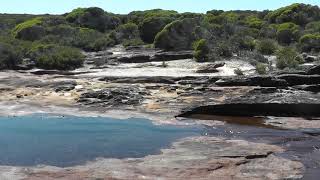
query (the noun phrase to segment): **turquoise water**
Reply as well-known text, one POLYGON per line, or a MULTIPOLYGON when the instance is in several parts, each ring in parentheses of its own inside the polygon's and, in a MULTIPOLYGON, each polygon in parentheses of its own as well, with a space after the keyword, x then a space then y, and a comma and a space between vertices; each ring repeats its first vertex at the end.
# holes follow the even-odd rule
POLYGON ((0 165, 23 166, 31 166, 41 164, 63 167, 82 164, 100 157, 109 158, 137 158, 152 154, 156 154, 160 153, 160 149, 165 148, 170 146, 172 142, 180 138, 201 134, 201 129, 196 127, 182 127, 167 125, 158 126, 145 119, 134 119, 120 120, 111 118, 91 117, 56 116, 44 114, 37 114, 37 115, 14 117, 0 117, 0 165))

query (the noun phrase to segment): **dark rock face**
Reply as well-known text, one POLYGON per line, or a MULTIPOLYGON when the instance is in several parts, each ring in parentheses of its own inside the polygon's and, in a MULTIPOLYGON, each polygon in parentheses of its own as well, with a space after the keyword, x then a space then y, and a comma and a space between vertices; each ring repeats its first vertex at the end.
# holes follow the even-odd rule
POLYGON ((318 65, 311 67, 307 72, 307 74, 312 75, 320 75, 320 65, 318 65))
POLYGON ((207 114, 211 115, 230 116, 269 116, 292 117, 307 117, 320 116, 319 107, 320 109, 320 104, 290 104, 268 103, 256 103, 252 104, 244 103, 238 103, 234 104, 224 104, 204 106, 198 107, 189 111, 178 116, 183 117, 187 117, 193 114, 207 114))
POLYGON ((231 78, 223 79, 218 80, 218 81, 214 83, 219 86, 253 86, 272 87, 284 87, 288 85, 286 81, 281 79, 276 78, 271 76, 254 76, 252 77, 243 78, 235 77, 231 78))
POLYGON ((150 58, 151 58, 149 55, 137 54, 129 56, 127 56, 118 58, 118 61, 122 63, 141 63, 150 62, 150 58))
POLYGON ((151 59, 153 61, 167 61, 176 60, 185 59, 189 59, 193 58, 193 52, 191 51, 170 51, 166 52, 159 52, 154 55, 151 59))
POLYGON ((313 85, 299 85, 292 87, 299 90, 308 91, 316 93, 320 92, 320 84, 317 84, 313 85))
POLYGON ((148 50, 144 51, 141 50, 140 52, 136 52, 132 54, 123 56, 117 58, 117 61, 123 63, 138 63, 155 62, 168 61, 184 59, 188 59, 193 58, 193 52, 191 51, 180 51, 172 52, 174 51, 162 52, 158 52, 152 53, 152 52, 148 50))
POLYGON ((195 72, 198 73, 215 73, 220 71, 216 69, 218 68, 221 67, 222 67, 226 64, 223 62, 221 63, 210 64, 208 65, 200 68, 195 72))
POLYGON ((85 105, 94 105, 106 107, 106 106, 110 107, 114 106, 129 105, 135 105, 139 104, 143 101, 144 97, 142 96, 148 95, 148 93, 144 91, 139 91, 139 89, 137 88, 114 88, 110 89, 105 89, 98 91, 92 91, 82 94, 78 102, 85 105))
POLYGON ((275 77, 282 80, 284 80, 291 86, 297 85, 301 85, 305 84, 307 85, 316 84, 320 84, 320 75, 309 75, 291 74, 283 74, 285 75, 280 75, 275 77))

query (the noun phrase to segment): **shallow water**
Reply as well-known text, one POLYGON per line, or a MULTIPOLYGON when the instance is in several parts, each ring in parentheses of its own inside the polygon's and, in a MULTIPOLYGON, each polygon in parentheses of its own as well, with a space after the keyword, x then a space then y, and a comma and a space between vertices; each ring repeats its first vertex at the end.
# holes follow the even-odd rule
POLYGON ((188 136, 199 135, 202 131, 197 127, 184 127, 164 125, 159 126, 155 125, 150 121, 145 119, 134 119, 120 120, 111 118, 91 117, 57 116, 45 114, 36 114, 36 115, 12 117, 0 117, 0 165, 21 166, 31 166, 41 164, 63 167, 76 165, 91 161, 101 157, 106 158, 134 158, 143 157, 147 155, 160 153, 160 149, 168 147, 176 140, 188 136))

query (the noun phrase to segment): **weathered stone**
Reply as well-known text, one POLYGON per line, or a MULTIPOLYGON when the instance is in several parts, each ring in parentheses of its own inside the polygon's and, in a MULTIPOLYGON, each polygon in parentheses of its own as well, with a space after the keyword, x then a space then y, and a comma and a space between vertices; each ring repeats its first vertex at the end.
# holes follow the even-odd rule
POLYGON ((147 92, 143 91, 139 91, 139 89, 135 88, 111 88, 109 89, 105 89, 97 91, 90 91, 82 94, 79 99, 78 102, 85 105, 89 105, 108 106, 112 106, 131 105, 136 105, 141 103, 144 98, 143 97, 143 96, 148 94, 147 92))
POLYGON ((283 74, 275 77, 282 80, 284 80, 291 86, 297 85, 301 85, 305 84, 307 85, 316 84, 320 84, 320 75, 309 75, 291 74, 283 74))
POLYGON ((281 79, 276 78, 271 76, 255 76, 251 77, 237 77, 221 79, 215 82, 216 85, 221 86, 253 86, 272 87, 284 87, 288 85, 286 81, 281 79))
POLYGON ((211 64, 201 67, 197 70, 196 69, 196 73, 215 73, 220 71, 216 69, 218 68, 221 67, 222 67, 226 64, 223 62, 221 63, 217 63, 211 64))
POLYGON ((193 57, 193 52, 191 51, 169 51, 167 52, 159 52, 154 55, 151 59, 151 61, 168 61, 184 59, 192 59, 193 57))
POLYGON ((308 70, 307 69, 307 74, 312 75, 320 75, 320 65, 316 65, 312 67, 308 70))
POLYGON ((313 85, 299 85, 292 87, 299 90, 308 91, 316 93, 320 92, 320 84, 317 84, 313 85))

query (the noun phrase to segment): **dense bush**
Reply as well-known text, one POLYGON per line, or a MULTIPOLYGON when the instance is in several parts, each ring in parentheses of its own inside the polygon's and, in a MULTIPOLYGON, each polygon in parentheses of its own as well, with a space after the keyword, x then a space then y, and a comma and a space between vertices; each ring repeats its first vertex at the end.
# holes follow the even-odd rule
POLYGON ((195 41, 193 47, 194 45, 194 58, 199 62, 203 62, 208 60, 209 59, 208 55, 210 50, 205 39, 200 39, 202 40, 195 41))
POLYGON ((13 33, 14 37, 24 40, 28 40, 32 41, 37 40, 41 38, 45 35, 45 28, 41 26, 42 22, 42 18, 38 17, 39 18, 36 18, 29 20, 17 25, 14 29, 12 33, 13 33))
POLYGON ((288 47, 287 47, 280 49, 277 53, 277 60, 276 64, 277 68, 281 69, 288 68, 296 68, 299 64, 301 61, 300 56, 299 58, 298 54, 294 48, 288 47))
POLYGON ((160 32, 156 35, 155 39, 154 44, 156 48, 161 48, 167 50, 177 50, 192 49, 192 44, 195 40, 195 36, 194 32, 196 27, 198 23, 197 19, 189 18, 188 18, 181 20, 177 20, 169 24, 160 32))
POLYGON ((271 23, 278 23, 278 24, 287 22, 291 22, 300 25, 304 25, 312 21, 315 21, 320 19, 320 11, 318 6, 314 6, 296 3, 289 6, 281 8, 277 10, 270 12, 266 17, 267 20, 271 23))
POLYGON ((0 69, 11 69, 15 67, 17 65, 22 61, 21 54, 21 52, 20 52, 11 45, 9 44, 0 42, 0 69))
POLYGON ((96 7, 91 7, 93 8, 79 8, 74 10, 68 14, 67 14, 66 18, 68 22, 73 23, 74 23, 81 26, 82 27, 94 29, 103 32, 114 29, 120 24, 120 19, 114 15, 113 14, 109 14, 105 12, 101 9, 96 7))
POLYGON ((53 45, 49 45, 37 44, 32 47, 32 48, 29 53, 29 56, 36 62, 36 66, 40 68, 47 69, 69 70, 71 70, 79 67, 83 65, 84 57, 81 52, 77 49, 69 47, 63 46, 53 45))
POLYGON ((305 29, 305 33, 311 34, 316 33, 320 33, 320 21, 315 21, 317 22, 312 22, 306 25, 305 29))
POLYGON ((158 33, 168 24, 174 20, 173 18, 167 17, 150 17, 145 19, 144 19, 142 23, 139 26, 139 27, 141 38, 144 42, 149 43, 153 43, 156 35, 158 33))
POLYGON ((274 40, 268 39, 262 39, 264 40, 260 40, 257 44, 257 48, 256 46, 257 51, 261 53, 262 54, 266 55, 270 55, 274 53, 275 53, 278 48, 277 44, 274 40))
POLYGON ((293 23, 282 23, 284 24, 280 24, 277 28, 277 38, 279 42, 280 43, 285 44, 289 44, 297 40, 299 36, 299 26, 293 23))
POLYGON ((301 37, 299 41, 302 51, 307 52, 313 51, 318 52, 320 51, 320 32, 317 34, 307 34, 301 37))

